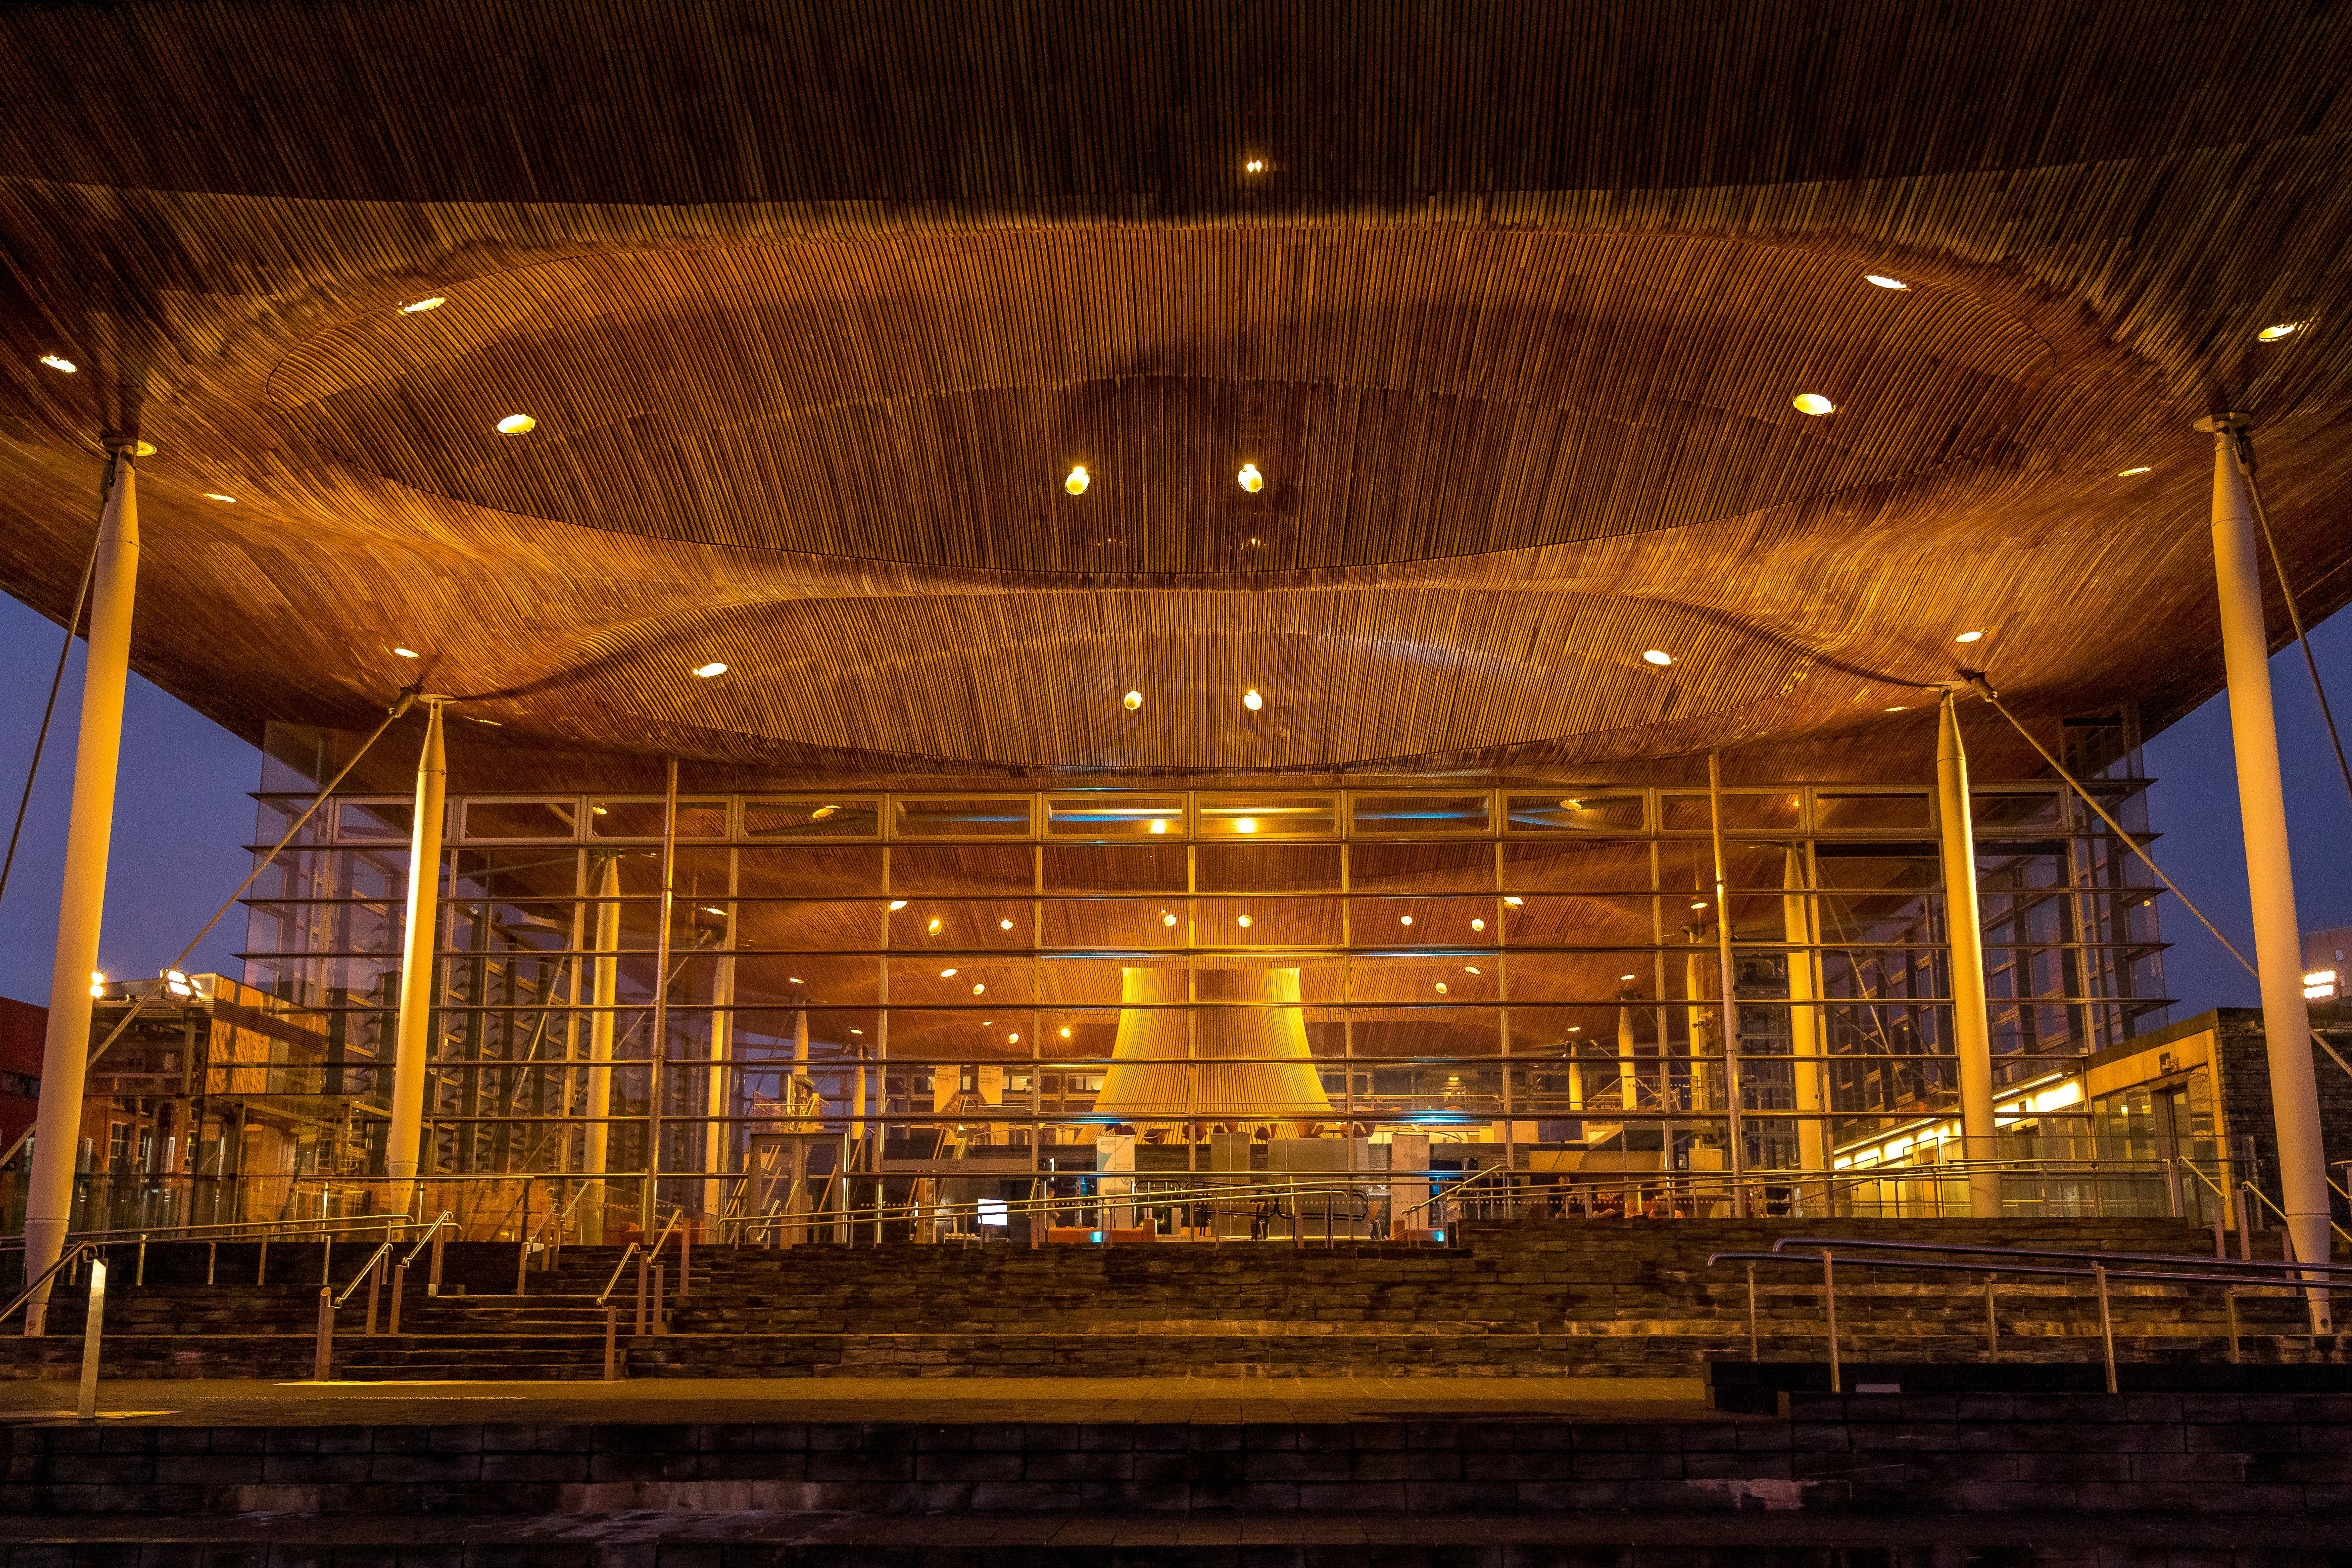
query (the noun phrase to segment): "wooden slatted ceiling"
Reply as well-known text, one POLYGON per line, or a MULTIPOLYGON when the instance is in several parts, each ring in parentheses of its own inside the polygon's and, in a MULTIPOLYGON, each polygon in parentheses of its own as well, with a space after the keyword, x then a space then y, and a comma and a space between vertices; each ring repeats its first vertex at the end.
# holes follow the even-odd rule
MULTIPOLYGON (((2188 423, 2218 404, 2257 413, 2273 517, 2315 615, 2346 600, 2352 354, 2336 320, 2352 261, 2342 19, 2054 1, 1945 15, 1873 5, 1486 7, 1459 15, 1360 5, 940 7, 547 5, 66 5, 0 12, 0 582, 60 615, 89 534, 98 432, 132 417, 162 451, 142 470, 148 548, 138 667, 249 736, 269 720, 348 725, 417 674, 469 696, 459 755, 502 753, 518 779, 572 747, 840 775, 1652 770, 1707 744, 1746 745, 1746 776, 1867 776, 1924 768, 1918 684, 1979 663, 2036 716, 2136 703, 2158 724, 2219 685, 2202 516, 2209 452, 2188 423), (1839 401, 1822 422, 1788 407, 1797 390, 1839 401), (540 418, 530 437, 489 433, 511 411, 540 418), (1057 484, 1073 461, 1096 481, 1075 501, 1057 484)), ((1986 765, 2028 772, 2028 753, 1991 734, 1986 765)))

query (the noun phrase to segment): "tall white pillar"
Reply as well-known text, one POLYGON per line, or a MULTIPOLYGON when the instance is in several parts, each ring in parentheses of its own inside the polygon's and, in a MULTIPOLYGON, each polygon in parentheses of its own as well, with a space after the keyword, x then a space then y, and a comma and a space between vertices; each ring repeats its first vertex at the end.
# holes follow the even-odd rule
MULTIPOLYGON (((2307 1003, 2302 992, 2302 959, 2268 668, 2269 648, 2251 506, 2233 448, 2243 420, 2228 416, 2197 424, 2216 437, 2211 521, 2224 655, 2284 1208, 2299 1260, 2326 1263, 2330 1256, 2329 1205, 2307 1003)), ((2324 1292, 2311 1293, 2314 1331, 2326 1331, 2327 1299, 2324 1292)))
MULTIPOLYGON (((1817 1117, 1824 1109, 1822 1075, 1825 1056, 1825 1011, 1817 1004, 1823 993, 1817 941, 1817 924, 1802 849, 1791 845, 1784 852, 1783 934, 1788 944, 1788 992, 1790 1003, 1794 1108, 1808 1118, 1796 1122, 1801 1171, 1825 1173, 1831 1169, 1827 1123, 1817 1117)), ((1807 1215, 1827 1214, 1830 1185, 1826 1183, 1801 1188, 1807 1215)))
POLYGON ((1940 840, 1952 994, 1951 1005, 1960 1092, 1964 1158, 1981 1165, 1969 1175, 1970 1213, 1977 1219, 2000 1216, 2000 1179, 1989 1164, 1998 1157, 1990 1058, 1990 1027, 1967 763, 1958 722, 1956 694, 1947 689, 1941 705, 1937 752, 1940 840))
MULTIPOLYGON (((110 441, 113 475, 100 525, 91 588, 88 648, 49 1005, 26 1216, 26 1278, 37 1276, 60 1258, 70 1218, 89 1055, 93 982, 101 925, 140 549, 132 454, 128 441, 110 441)), ((46 1287, 26 1308, 25 1333, 36 1337, 45 1332, 46 1287)))
POLYGON ((610 1130, 612 1068, 614 1049, 622 909, 618 858, 605 859, 595 885, 595 924, 590 1000, 588 1067, 586 1076, 584 1173, 589 1177, 579 1228, 586 1245, 601 1245, 604 1237, 610 1130))
POLYGON ((446 772, 443 741, 442 698, 424 697, 427 726, 416 776, 405 914, 404 955, 395 1023, 395 1059, 386 1161, 393 1206, 404 1213, 413 1205, 419 1168, 423 1100, 433 1041, 432 1022, 437 990, 437 929, 446 772))

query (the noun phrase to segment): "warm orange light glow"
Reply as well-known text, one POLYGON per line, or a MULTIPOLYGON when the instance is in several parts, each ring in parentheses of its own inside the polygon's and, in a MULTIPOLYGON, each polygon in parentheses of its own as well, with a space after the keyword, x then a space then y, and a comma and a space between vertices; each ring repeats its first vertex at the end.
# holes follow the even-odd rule
POLYGON ((1090 482, 1090 475, 1086 468, 1081 465, 1073 467, 1065 479, 1064 488, 1068 494, 1074 497, 1081 495, 1087 490, 1090 482))
POLYGON ((1791 399, 1792 405, 1801 412, 1812 416, 1822 416, 1835 412, 1836 405, 1830 398, 1816 393, 1799 394, 1791 399))
POLYGON ((496 428, 501 434, 518 434, 528 433, 535 428, 536 419, 528 414, 515 414, 502 417, 497 422, 496 428))
POLYGON ((399 306, 401 313, 418 313, 434 310, 446 303, 446 297, 433 296, 399 306))

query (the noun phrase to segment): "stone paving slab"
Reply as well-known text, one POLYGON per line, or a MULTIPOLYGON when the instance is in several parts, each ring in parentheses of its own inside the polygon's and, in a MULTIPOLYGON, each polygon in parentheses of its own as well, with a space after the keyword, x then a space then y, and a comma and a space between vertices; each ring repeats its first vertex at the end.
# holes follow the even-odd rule
MULTIPOLYGON (((1596 1377, 1225 1378, 1188 1377, 1097 1379, 1055 1376, 1036 1378, 650 1379, 616 1382, 280 1382, 219 1380, 100 1381, 101 1425, 273 1426, 550 1422, 724 1422, 1319 1423, 1490 1415, 1595 1421, 1736 1419, 1706 1408, 1704 1383, 1698 1378, 1619 1379, 1596 1377)), ((0 1425, 71 1423, 74 1386, 66 1382, 0 1382, 0 1425)))

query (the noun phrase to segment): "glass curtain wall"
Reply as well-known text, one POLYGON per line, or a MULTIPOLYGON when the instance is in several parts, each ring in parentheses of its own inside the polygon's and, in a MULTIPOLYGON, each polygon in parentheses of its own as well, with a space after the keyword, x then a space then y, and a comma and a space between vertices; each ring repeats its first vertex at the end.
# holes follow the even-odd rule
MULTIPOLYGON (((552 1227, 577 1240, 635 1235, 647 1209, 641 1178, 658 1163, 654 1211, 700 1219, 843 1202, 853 1174, 990 1171, 1013 1179, 1093 1168, 1099 1141, 1132 1135, 1129 1170, 1364 1168, 1338 1146, 1427 1138, 1431 1167, 1592 1175, 1726 1170, 1736 1123, 1748 1170, 1791 1173, 1919 1157, 1958 1110, 1933 797, 1924 788, 1727 789, 1721 797, 1735 996, 1725 1016, 1710 798, 1703 789, 1549 788, 686 795, 670 811, 661 797, 578 795, 453 798, 440 904, 438 998, 425 1113, 427 1198, 485 1235, 552 1227)), ((323 1044, 272 1073, 270 1113, 291 1121, 288 1177, 323 1212, 379 1204, 410 827, 405 801, 343 799, 253 889, 246 984, 323 1044)), ((2084 1053, 2127 1037, 2163 1007, 2154 910, 2138 865, 2052 787, 1980 786, 1976 809, 1999 1089, 2011 1132, 2081 1130, 2086 1107, 2052 1093, 2084 1053)), ((271 838, 306 801, 265 796, 262 829, 271 838)))

